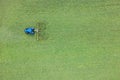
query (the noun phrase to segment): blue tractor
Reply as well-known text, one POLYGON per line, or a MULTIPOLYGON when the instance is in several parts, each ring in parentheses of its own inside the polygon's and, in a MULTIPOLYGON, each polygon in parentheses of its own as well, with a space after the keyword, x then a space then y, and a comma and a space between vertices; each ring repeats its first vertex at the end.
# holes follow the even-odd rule
POLYGON ((36 27, 35 28, 31 26, 32 27, 28 27, 24 29, 24 32, 28 35, 35 35, 37 40, 41 39, 40 38, 40 34, 41 28, 40 23, 37 23, 36 27))
POLYGON ((24 32, 27 34, 34 35, 35 33, 35 28, 29 27, 30 28, 25 28, 24 32))

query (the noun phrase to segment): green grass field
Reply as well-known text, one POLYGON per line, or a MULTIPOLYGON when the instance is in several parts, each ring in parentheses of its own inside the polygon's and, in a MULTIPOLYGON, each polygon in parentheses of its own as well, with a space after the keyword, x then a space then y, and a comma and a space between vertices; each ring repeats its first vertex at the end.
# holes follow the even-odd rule
POLYGON ((120 80, 120 0, 0 0, 0 80, 120 80), (29 36, 24 33, 24 28, 31 26, 35 26, 37 22, 41 22, 45 24, 46 29, 41 33, 43 38, 40 40, 38 42, 34 36, 29 36))

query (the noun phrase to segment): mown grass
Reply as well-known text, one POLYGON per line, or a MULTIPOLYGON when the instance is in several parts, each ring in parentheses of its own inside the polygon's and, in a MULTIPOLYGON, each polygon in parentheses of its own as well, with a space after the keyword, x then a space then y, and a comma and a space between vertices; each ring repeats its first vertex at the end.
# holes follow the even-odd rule
POLYGON ((120 31, 119 32, 120 21, 119 16, 120 18, 119 10, 120 12, 119 0, 108 0, 110 1, 102 0, 85 0, 87 1, 79 0, 22 0, 10 0, 12 1, 6 0, 0 0, 0 29, 1 27, 0 36, 0 79, 3 80, 89 80, 119 80, 120 68, 120 63, 119 65, 120 60, 119 47, 120 39, 119 35, 120 31), (43 39, 37 41, 34 36, 29 36, 23 33, 25 27, 34 26, 39 22, 44 22, 46 28, 43 33, 43 39))

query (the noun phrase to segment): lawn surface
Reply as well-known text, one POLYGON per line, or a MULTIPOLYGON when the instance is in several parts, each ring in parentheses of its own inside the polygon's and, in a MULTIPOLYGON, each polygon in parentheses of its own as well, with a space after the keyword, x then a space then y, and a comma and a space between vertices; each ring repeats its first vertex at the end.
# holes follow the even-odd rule
POLYGON ((120 80, 120 0, 0 0, 0 58, 0 80, 120 80), (31 26, 36 26, 36 22, 41 22, 45 24, 46 29, 42 33, 42 39, 38 41, 35 38, 35 36, 29 36, 24 33, 24 28, 31 26))

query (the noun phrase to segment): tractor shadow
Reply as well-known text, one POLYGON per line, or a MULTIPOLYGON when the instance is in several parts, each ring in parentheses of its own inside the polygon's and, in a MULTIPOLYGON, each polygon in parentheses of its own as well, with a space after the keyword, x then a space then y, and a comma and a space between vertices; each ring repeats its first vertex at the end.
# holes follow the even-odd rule
POLYGON ((46 30, 47 29, 46 26, 48 23, 46 22, 38 22, 37 25, 40 31, 39 33, 38 31, 38 40, 47 40, 49 38, 48 34, 46 30))

